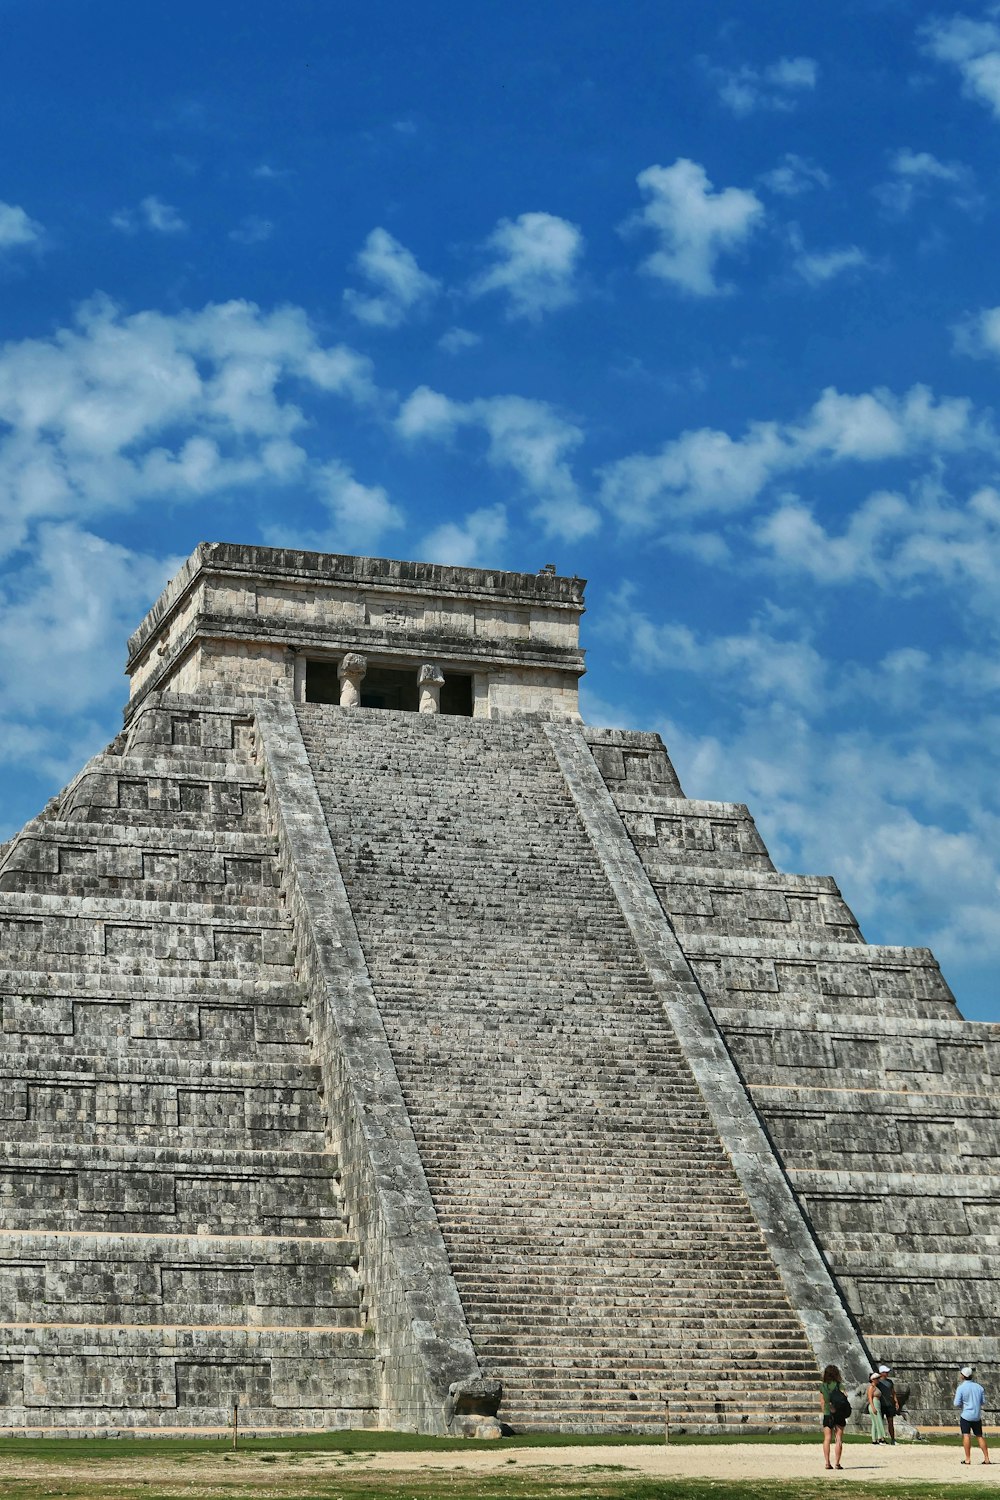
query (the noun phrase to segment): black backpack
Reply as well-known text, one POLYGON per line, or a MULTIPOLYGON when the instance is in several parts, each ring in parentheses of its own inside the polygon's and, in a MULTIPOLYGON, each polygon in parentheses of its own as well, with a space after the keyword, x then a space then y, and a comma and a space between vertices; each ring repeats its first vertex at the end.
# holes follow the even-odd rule
POLYGON ((838 1424, 844 1424, 851 1415, 853 1409, 845 1392, 838 1388, 830 1393, 829 1402, 832 1416, 838 1424))

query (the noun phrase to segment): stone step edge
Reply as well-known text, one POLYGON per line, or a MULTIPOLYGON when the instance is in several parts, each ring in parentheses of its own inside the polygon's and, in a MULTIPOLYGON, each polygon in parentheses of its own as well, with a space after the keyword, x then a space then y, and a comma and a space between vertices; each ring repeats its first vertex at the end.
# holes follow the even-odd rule
POLYGON ((68 1331, 105 1334, 237 1333, 259 1335, 278 1333, 292 1335, 343 1335, 362 1336, 364 1330, 355 1325, 313 1325, 234 1323, 197 1324, 176 1322, 165 1324, 150 1324, 110 1322, 20 1320, 13 1322, 0 1322, 0 1346, 10 1347, 12 1333, 21 1332, 29 1334, 46 1331, 68 1331))
MULTIPOLYGON (((680 885, 740 892, 751 890, 796 894, 802 892, 844 900, 834 876, 802 874, 773 870, 764 870, 754 867, 670 863, 669 869, 657 868, 656 873, 650 872, 650 880, 655 890, 670 885, 680 885)), ((646 851, 646 845, 639 848, 640 858, 646 851)))
POLYGON ((813 961, 842 961, 898 968, 930 968, 938 972, 939 967, 932 950, 925 948, 858 943, 840 943, 833 941, 797 942, 791 946, 779 938, 755 937, 728 938, 724 935, 685 934, 683 945, 686 956, 690 959, 717 957, 767 957, 789 964, 805 965, 813 961))
POLYGON ((0 1170, 35 1166, 43 1170, 95 1170, 106 1164, 111 1167, 131 1165, 151 1171, 200 1170, 234 1178, 251 1176, 270 1164, 292 1176, 306 1174, 320 1177, 336 1177, 340 1170, 339 1157, 331 1150, 307 1151, 299 1149, 284 1151, 272 1147, 222 1148, 189 1146, 184 1149, 135 1143, 49 1142, 25 1142, 13 1141, 0 1145, 0 1170))
MULTIPOLYGON (((886 1035, 884 1025, 872 1016, 858 1012, 826 1011, 816 1008, 815 996, 798 1000, 790 998, 783 1010, 752 1010, 712 1000, 713 1014, 724 1032, 742 1035, 764 1035, 770 1033, 791 1033, 797 1035, 807 1028, 826 1035, 832 1042, 840 1038, 895 1043, 895 1037, 886 1035)), ((968 1020, 959 1017, 906 1017, 902 1046, 914 1035, 927 1040, 939 1040, 951 1044, 965 1040, 971 1035, 975 1041, 1000 1043, 1000 1023, 968 1020)), ((870 954, 873 945, 862 945, 870 954)))
POLYGON ((56 818, 30 824, 19 836, 19 841, 66 844, 75 847, 82 845, 136 847, 148 852, 161 839, 166 853, 187 852, 250 852, 277 858, 277 842, 269 831, 180 828, 168 821, 161 824, 139 824, 123 822, 100 823, 80 820, 56 818))
POLYGON ((169 1231, 133 1231, 125 1230, 103 1231, 93 1229, 63 1230, 1 1227, 0 1232, 0 1253, 6 1239, 17 1240, 48 1239, 60 1242, 73 1240, 98 1242, 119 1241, 130 1243, 153 1242, 155 1248, 161 1243, 170 1242, 187 1248, 218 1245, 232 1248, 235 1254, 241 1246, 257 1247, 271 1245, 358 1246, 356 1236, 332 1235, 271 1235, 224 1234, 169 1231))
POLYGON ((291 1087, 316 1093, 320 1082, 319 1064, 305 1060, 283 1063, 276 1059, 259 1062, 253 1059, 183 1058, 144 1058, 125 1051, 101 1053, 67 1052, 56 1062, 46 1066, 43 1059, 33 1053, 7 1050, 0 1046, 0 1081, 94 1085, 101 1083, 125 1084, 130 1083, 170 1086, 197 1083, 215 1084, 220 1088, 267 1089, 291 1087))
POLYGON ((68 920, 102 921, 147 927, 154 924, 195 926, 222 925, 226 928, 263 927, 291 930, 291 921, 280 903, 278 887, 260 887, 275 892, 275 902, 257 906, 231 905, 225 901, 212 903, 205 901, 171 902, 108 894, 79 896, 68 893, 49 893, 29 891, 0 891, 0 916, 21 919, 53 917, 68 920))

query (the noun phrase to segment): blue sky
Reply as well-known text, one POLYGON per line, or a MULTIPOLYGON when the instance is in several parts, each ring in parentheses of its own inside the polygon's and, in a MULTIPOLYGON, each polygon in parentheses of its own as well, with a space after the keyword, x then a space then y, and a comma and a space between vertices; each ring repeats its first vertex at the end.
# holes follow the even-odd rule
POLYGON ((835 874, 871 941, 933 945, 968 1015, 1000 1021, 1000 651, 999 275, 1000 7, 935 8, 902 0, 846 0, 836 8, 775 0, 739 4, 395 3, 0 0, 5 85, 0 102, 0 838, 19 826, 120 725, 125 637, 177 563, 201 539, 263 541, 533 570, 548 562, 588 578, 586 714, 593 721, 660 729, 691 795, 748 801, 777 861, 788 870, 835 874))

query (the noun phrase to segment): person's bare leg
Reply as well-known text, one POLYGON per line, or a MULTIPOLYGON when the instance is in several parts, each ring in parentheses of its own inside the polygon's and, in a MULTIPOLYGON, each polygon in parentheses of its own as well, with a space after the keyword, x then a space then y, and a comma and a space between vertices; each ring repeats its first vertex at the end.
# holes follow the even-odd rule
POLYGON ((987 1442, 984 1436, 980 1436, 978 1440, 979 1447, 983 1456, 983 1464, 989 1464, 992 1462, 989 1458, 987 1442))
POLYGON ((889 1441, 894 1444, 896 1440, 894 1428, 894 1416, 887 1413, 884 1416, 888 1434, 889 1441))
POLYGON ((837 1468, 841 1468, 841 1457, 844 1435, 844 1428, 836 1428, 836 1440, 834 1454, 834 1461, 837 1468))
POLYGON ((823 1433, 823 1451, 826 1467, 831 1467, 830 1458, 830 1449, 832 1432, 830 1428, 824 1426, 823 1433))
POLYGON ((965 1433, 962 1437, 964 1456, 963 1462, 967 1464, 971 1463, 971 1434, 965 1433))

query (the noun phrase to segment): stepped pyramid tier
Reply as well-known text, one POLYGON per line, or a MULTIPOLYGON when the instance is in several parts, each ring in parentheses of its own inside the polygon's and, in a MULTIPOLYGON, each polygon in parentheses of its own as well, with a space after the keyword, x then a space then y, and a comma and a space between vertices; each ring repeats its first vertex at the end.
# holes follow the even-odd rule
POLYGON ((919 1421, 950 1420, 953 1367, 971 1360, 986 1385, 999 1371, 997 1029, 964 1022, 930 952, 868 945, 832 879, 777 873, 745 806, 687 799, 658 735, 584 727, 577 707, 584 583, 576 579, 216 544, 199 546, 130 639, 126 730, 0 852, 0 1307, 0 1430, 219 1431, 239 1402, 241 1425, 263 1430, 380 1426, 495 1436, 502 1428, 590 1430, 734 1429, 815 1425, 817 1369, 832 1360, 857 1384, 876 1358, 894 1365, 919 1421))

